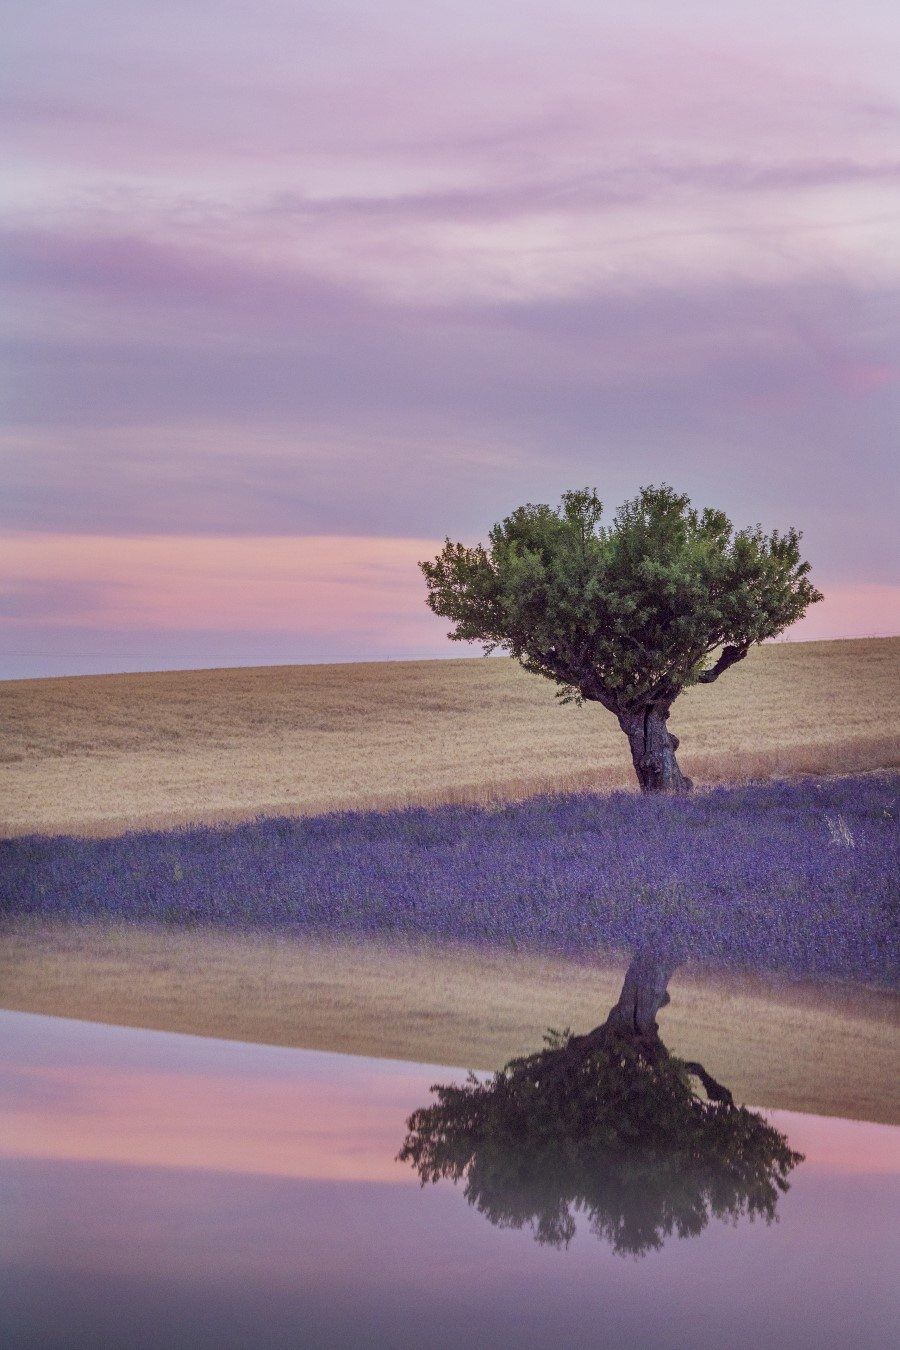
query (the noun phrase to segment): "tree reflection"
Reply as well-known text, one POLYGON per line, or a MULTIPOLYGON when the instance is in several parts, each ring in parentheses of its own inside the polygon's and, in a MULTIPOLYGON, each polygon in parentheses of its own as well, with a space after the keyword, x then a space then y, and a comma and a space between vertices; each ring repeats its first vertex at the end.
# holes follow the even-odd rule
POLYGON ((774 1219, 779 1194, 788 1189, 787 1176, 802 1159, 761 1115, 734 1104, 729 1093, 698 1064, 672 1057, 658 1036, 656 1026, 622 1023, 622 998, 605 1023, 586 1036, 551 1035, 544 1051, 513 1061, 485 1083, 471 1075, 465 1084, 433 1087, 437 1101, 412 1113, 400 1158, 413 1164, 423 1184, 445 1178, 464 1182, 466 1199, 493 1223, 505 1227, 531 1227, 538 1242, 563 1246, 573 1237, 578 1212, 585 1214, 591 1231, 619 1253, 639 1255, 660 1247, 672 1235, 683 1237, 699 1234, 712 1217, 774 1219))

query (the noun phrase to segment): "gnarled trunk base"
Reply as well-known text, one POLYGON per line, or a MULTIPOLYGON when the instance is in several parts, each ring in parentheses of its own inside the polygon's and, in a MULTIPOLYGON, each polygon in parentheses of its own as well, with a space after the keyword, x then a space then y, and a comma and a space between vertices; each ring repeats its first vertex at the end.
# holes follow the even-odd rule
POLYGON ((669 704, 656 702, 633 711, 619 715, 619 722, 628 737, 634 768, 643 792, 685 792, 691 790, 692 782, 680 771, 675 754, 679 744, 678 738, 668 731, 669 704))

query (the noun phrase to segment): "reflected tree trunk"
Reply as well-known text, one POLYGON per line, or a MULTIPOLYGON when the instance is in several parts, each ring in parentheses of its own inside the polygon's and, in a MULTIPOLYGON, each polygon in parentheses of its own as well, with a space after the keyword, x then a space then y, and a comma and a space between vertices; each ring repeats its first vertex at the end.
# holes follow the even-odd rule
POLYGON ((632 959, 626 973, 619 999, 609 1014, 604 1026, 613 1034, 652 1041, 658 1038, 657 1015, 669 1002, 668 983, 681 961, 674 953, 662 953, 649 949, 642 949, 632 959))
MULTIPOLYGON (((624 1042, 634 1047, 650 1062, 658 1062, 669 1057, 669 1052, 659 1034, 657 1015, 670 1001, 667 984, 682 961, 675 949, 661 946, 645 946, 637 951, 629 964, 618 1000, 603 1023, 585 1035, 572 1037, 561 1054, 574 1054, 577 1059, 590 1050, 601 1046, 610 1048, 624 1042)), ((697 1061, 683 1061, 686 1071, 699 1080, 710 1101, 733 1105, 732 1093, 722 1085, 697 1061)))

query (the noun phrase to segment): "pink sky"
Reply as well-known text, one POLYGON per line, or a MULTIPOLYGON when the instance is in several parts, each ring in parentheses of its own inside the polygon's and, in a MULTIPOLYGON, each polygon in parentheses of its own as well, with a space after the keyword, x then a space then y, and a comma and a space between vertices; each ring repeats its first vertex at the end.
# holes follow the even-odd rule
POLYGON ((522 500, 556 500, 565 487, 593 483, 611 508, 644 483, 666 480, 744 523, 802 527, 815 579, 828 598, 792 636, 852 636, 900 629, 895 458, 900 364, 897 232, 900 126, 895 74, 900 42, 893 5, 751 3, 491 5, 420 7, 394 0, 274 1, 259 12, 232 1, 12 4, 4 18, 8 65, 2 106, 5 399, 0 417, 0 614, 7 675, 247 661, 460 654, 425 608, 415 561, 446 534, 472 541, 522 500))

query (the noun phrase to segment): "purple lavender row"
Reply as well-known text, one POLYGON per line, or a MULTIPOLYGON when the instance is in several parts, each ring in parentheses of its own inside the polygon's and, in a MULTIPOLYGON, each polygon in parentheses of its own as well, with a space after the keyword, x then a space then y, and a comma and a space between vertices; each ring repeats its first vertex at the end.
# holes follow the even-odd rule
POLYGON ((110 841, 32 836, 0 844, 0 914, 79 920, 101 919, 341 936, 454 940, 583 955, 603 949, 631 949, 650 935, 675 942, 687 957, 708 964, 893 984, 898 975, 898 774, 772 783, 655 799, 628 794, 547 796, 492 809, 464 806, 257 820, 240 826, 132 833, 110 841))

